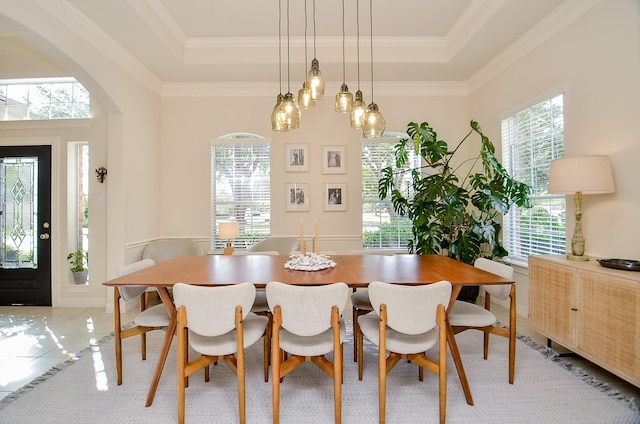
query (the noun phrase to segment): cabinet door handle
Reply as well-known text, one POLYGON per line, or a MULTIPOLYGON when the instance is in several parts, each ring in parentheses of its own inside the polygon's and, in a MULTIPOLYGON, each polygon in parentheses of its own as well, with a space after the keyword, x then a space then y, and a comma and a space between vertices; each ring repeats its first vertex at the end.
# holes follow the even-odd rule
POLYGON ((572 311, 578 311, 578 309, 576 308, 571 308, 572 311))

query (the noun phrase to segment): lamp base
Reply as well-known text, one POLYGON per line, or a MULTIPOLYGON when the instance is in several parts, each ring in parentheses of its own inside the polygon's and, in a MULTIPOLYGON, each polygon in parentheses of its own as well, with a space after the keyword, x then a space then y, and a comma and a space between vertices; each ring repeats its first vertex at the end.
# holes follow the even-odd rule
POLYGON ((225 247, 224 246, 223 254, 226 255, 232 255, 234 251, 234 247, 232 246, 230 242, 229 241, 225 247))
POLYGON ((566 255, 567 259, 577 261, 588 261, 590 260, 588 256, 581 256, 568 254, 566 255))

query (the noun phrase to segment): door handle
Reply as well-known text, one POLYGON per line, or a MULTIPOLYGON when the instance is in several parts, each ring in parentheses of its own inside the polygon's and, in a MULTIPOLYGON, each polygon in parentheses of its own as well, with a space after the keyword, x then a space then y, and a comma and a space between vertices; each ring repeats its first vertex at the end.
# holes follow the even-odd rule
POLYGON ((42 240, 46 240, 50 238, 50 234, 48 233, 43 233, 40 235, 40 239, 42 240))

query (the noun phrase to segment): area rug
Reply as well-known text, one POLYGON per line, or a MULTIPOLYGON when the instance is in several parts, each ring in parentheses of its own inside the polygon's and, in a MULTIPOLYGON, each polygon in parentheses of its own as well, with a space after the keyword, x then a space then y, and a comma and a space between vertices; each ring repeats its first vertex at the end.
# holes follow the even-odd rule
MULTIPOLYGON (((448 423, 621 423, 640 424, 640 407, 635 399, 626 398, 558 357, 553 351, 521 336, 517 344, 515 385, 508 384, 507 339, 492 337, 489 360, 482 359, 482 336, 480 332, 468 331, 456 336, 476 405, 471 406, 466 403, 453 362, 449 360, 448 398, 446 419, 448 423)), ((124 340, 124 383, 116 386, 113 338, 109 336, 82 352, 79 360, 62 364, 22 389, 0 401, 0 424, 62 423, 176 423, 177 417, 175 371, 175 340, 152 407, 144 406, 163 336, 162 331, 148 334, 148 360, 140 361, 138 340, 124 340)), ((387 377, 387 423, 438 423, 438 388, 436 376, 426 371, 423 383, 418 380, 416 366, 402 360, 387 377)), ((284 379, 281 389, 281 423, 334 423, 332 381, 314 365, 306 363, 284 379)), ((192 376, 186 394, 186 421, 192 423, 233 423, 238 421, 235 377, 225 364, 212 366, 211 381, 205 384, 202 372, 192 376)), ((343 423, 378 423, 377 367, 376 348, 367 342, 365 353, 365 372, 363 382, 357 379, 357 366, 352 359, 353 347, 350 336, 345 344, 345 362, 343 392, 343 423)), ((262 376, 262 343, 257 343, 247 351, 247 423, 272 423, 271 383, 264 383, 262 376)))

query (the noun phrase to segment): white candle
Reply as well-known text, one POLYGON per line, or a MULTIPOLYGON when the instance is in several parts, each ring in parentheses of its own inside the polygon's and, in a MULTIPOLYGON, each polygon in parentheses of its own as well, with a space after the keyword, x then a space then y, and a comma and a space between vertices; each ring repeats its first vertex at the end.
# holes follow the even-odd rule
POLYGON ((300 222, 300 250, 303 255, 305 254, 304 238, 303 233, 303 221, 301 217, 300 222))
POLYGON ((314 248, 314 253, 317 254, 319 253, 319 242, 318 225, 317 218, 315 221, 315 229, 314 248))

